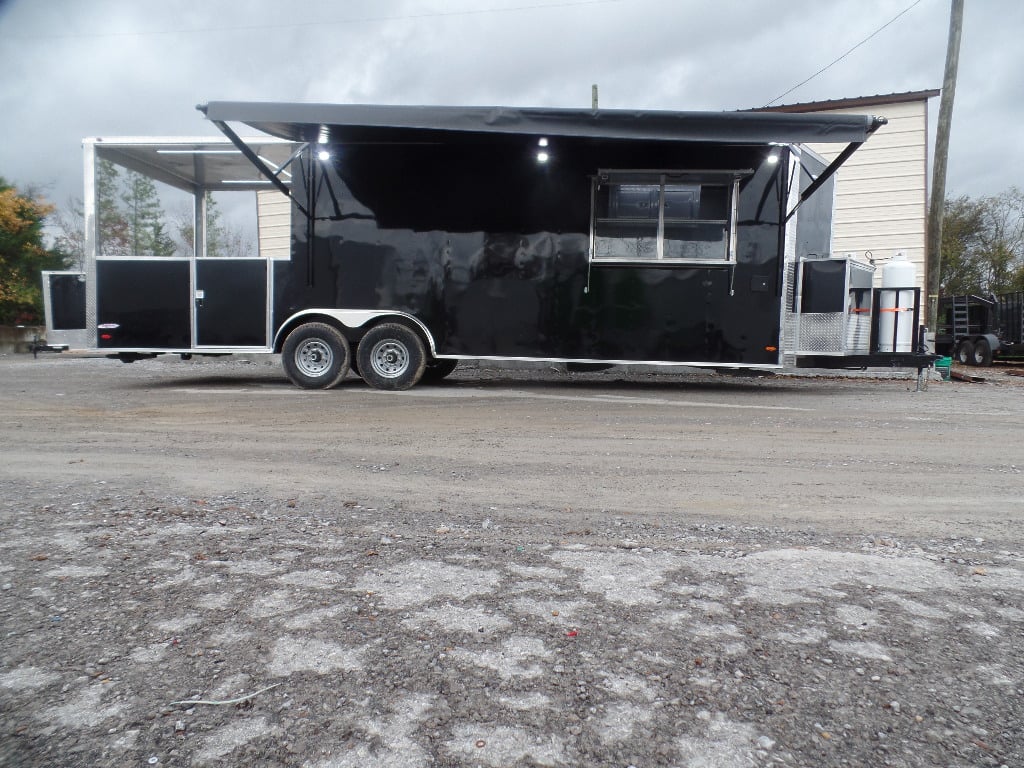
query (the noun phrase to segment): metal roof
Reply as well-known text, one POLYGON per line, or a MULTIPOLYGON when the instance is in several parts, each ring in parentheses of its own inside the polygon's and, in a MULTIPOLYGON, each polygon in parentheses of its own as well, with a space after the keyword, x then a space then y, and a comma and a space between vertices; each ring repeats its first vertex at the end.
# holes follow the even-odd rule
POLYGON ((835 115, 744 112, 672 112, 666 111, 444 106, 414 106, 214 101, 196 107, 215 123, 242 123, 272 136, 297 141, 408 141, 437 139, 444 133, 500 134, 738 144, 826 142, 847 143, 863 142, 885 120, 868 115, 835 115))
POLYGON ((849 97, 820 101, 795 103, 770 106, 749 110, 759 112, 782 112, 799 113, 840 109, 855 109, 870 110, 888 105, 927 100, 939 96, 941 92, 938 88, 928 90, 914 91, 856 97, 849 97))
MULTIPOLYGON (((110 161, 192 194, 202 190, 252 190, 267 189, 271 184, 249 160, 226 137, 111 137, 84 139, 83 144, 92 144, 98 158, 110 161)), ((246 144, 274 170, 288 160, 294 148, 293 142, 274 138, 245 139, 246 144)), ((286 171, 283 175, 285 184, 288 178, 286 171)))

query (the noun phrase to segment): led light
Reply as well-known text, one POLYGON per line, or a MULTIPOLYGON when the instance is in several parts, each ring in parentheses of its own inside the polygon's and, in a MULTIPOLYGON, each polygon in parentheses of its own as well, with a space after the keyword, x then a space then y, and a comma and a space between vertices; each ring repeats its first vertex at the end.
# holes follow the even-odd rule
POLYGON ((541 147, 546 147, 550 144, 549 143, 548 139, 545 137, 541 137, 538 141, 538 146, 541 147))
POLYGON ((774 164, 778 163, 779 159, 779 155, 777 150, 774 150, 767 156, 766 161, 770 164, 774 164))
POLYGON ((319 160, 323 162, 327 161, 332 157, 329 151, 325 149, 320 149, 317 155, 319 160))
POLYGON ((233 155, 241 154, 240 150, 234 149, 158 149, 156 154, 177 155, 211 155, 222 154, 226 155, 235 154, 233 155))
POLYGON ((545 151, 539 151, 536 156, 537 162, 542 164, 548 162, 550 158, 549 153, 545 151))
POLYGON ((329 140, 329 128, 325 125, 320 125, 318 134, 317 143, 320 144, 327 144, 329 140))

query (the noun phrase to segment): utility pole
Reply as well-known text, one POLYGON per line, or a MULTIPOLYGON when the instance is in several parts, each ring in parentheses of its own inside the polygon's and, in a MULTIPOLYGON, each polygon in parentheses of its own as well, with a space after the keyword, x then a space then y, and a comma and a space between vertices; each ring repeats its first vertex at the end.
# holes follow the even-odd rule
POLYGON ((963 16, 964 0, 952 0, 944 77, 937 126, 927 233, 926 262, 928 303, 928 329, 934 334, 937 327, 938 299, 941 265, 941 250, 948 150, 957 75, 963 16))
POLYGON ((598 108, 598 85, 593 83, 592 88, 592 109, 596 111, 598 108))

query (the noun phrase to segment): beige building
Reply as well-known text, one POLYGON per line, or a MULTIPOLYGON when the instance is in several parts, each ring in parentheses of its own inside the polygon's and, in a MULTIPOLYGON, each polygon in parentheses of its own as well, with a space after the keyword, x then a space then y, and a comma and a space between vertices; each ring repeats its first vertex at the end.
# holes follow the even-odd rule
POLYGON ((259 255, 265 258, 281 258, 286 259, 290 257, 291 218, 291 202, 282 192, 276 190, 262 190, 257 192, 257 203, 259 255))
MULTIPOLYGON (((833 229, 833 245, 835 254, 855 253, 863 257, 867 254, 878 261, 888 259, 898 250, 903 250, 916 268, 918 285, 922 290, 922 300, 926 305, 925 258, 928 184, 928 100, 940 94, 938 89, 913 92, 786 105, 764 110, 782 112, 861 113, 881 116, 889 120, 837 172, 833 229)), ((830 161, 843 149, 839 144, 809 145, 816 152, 830 161)))

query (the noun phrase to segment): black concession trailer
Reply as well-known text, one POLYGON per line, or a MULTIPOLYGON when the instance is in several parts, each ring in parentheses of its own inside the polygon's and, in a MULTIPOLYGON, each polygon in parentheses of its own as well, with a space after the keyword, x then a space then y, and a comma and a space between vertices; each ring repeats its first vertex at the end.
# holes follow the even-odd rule
POLYGON ((755 369, 785 367, 928 367, 934 358, 920 346, 919 290, 905 285, 889 296, 873 285, 873 265, 832 253, 833 180, 838 168, 885 120, 874 116, 739 112, 723 113, 213 102, 198 107, 225 136, 219 140, 86 140, 87 257, 84 278, 87 346, 127 361, 158 354, 280 353, 289 378, 301 387, 328 388, 353 371, 377 389, 401 389, 449 374, 460 360, 550 361, 582 366, 629 364, 755 369), (104 254, 98 229, 94 167, 98 159, 110 160, 195 194, 197 249, 188 257, 104 254), (290 246, 281 254, 234 259, 206 256, 201 232, 206 191, 228 189, 277 189, 290 211, 290 246), (842 149, 829 164, 804 145, 832 141, 842 149), (240 124, 272 138, 241 138, 240 124))

